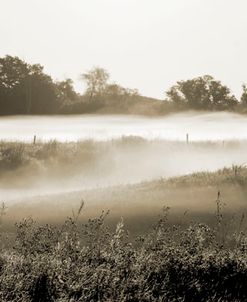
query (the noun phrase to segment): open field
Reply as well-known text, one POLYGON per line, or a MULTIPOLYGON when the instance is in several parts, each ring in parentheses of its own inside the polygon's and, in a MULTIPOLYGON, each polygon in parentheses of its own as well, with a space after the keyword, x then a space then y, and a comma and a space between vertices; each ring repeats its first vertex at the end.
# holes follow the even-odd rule
POLYGON ((137 183, 159 178, 165 178, 184 175, 198 171, 213 171, 234 165, 244 165, 247 161, 246 149, 247 141, 223 141, 190 142, 157 140, 148 140, 138 137, 123 137, 119 139, 99 142, 92 140, 78 142, 62 143, 55 141, 34 144, 17 142, 0 142, 0 190, 2 198, 6 201, 37 195, 44 195, 119 185, 137 183))
POLYGON ((74 143, 60 143, 56 141, 42 143, 0 142, 0 174, 2 199, 5 203, 0 212, 1 239, 0 262, 0 301, 146 301, 219 301, 243 301, 247 300, 246 283, 247 266, 246 261, 247 226, 246 217, 247 206, 246 201, 247 194, 246 141, 225 141, 189 142, 156 140, 148 141, 139 137, 124 137, 116 140, 98 142, 91 140, 74 143))
POLYGON ((8 219, 15 221, 31 215, 35 220, 46 222, 61 222, 77 207, 82 198, 86 203, 84 214, 86 218, 99 214, 102 209, 111 210, 111 218, 115 222, 122 216, 131 221, 128 225, 129 229, 137 230, 147 229, 152 223, 164 204, 173 208, 171 214, 181 214, 188 211, 187 216, 214 213, 214 202, 219 190, 228 210, 241 211, 246 208, 246 183, 247 173, 244 164, 247 159, 246 151, 247 141, 207 142, 175 142, 158 140, 148 141, 138 137, 124 137, 117 140, 98 142, 92 140, 75 143, 60 143, 56 141, 32 144, 0 142, 0 188, 2 200, 8 205, 9 209, 8 219))
POLYGON ((247 140, 247 115, 223 111, 222 112, 198 111, 184 111, 186 112, 173 113, 160 117, 150 117, 139 115, 102 115, 98 114, 58 115, 32 115, 8 116, 0 118, 0 140, 13 141, 32 142, 34 135, 36 135, 37 139, 46 142, 56 139, 61 142, 87 140, 102 141, 118 139, 124 136, 137 136, 147 140, 157 140, 184 141, 188 132, 192 141, 243 140, 247 140))
POLYGON ((131 185, 126 185, 32 198, 28 200, 14 204, 7 209, 1 208, 1 247, 0 296, 2 301, 153 301, 243 301, 247 300, 246 283, 247 266, 246 261, 247 242, 246 231, 247 226, 245 217, 246 209, 247 167, 233 166, 213 173, 203 172, 175 178, 154 180, 131 185), (7 232, 6 225, 20 220, 15 227, 7 232), (99 205, 106 211, 101 212, 99 205), (80 199, 86 200, 85 205, 80 199), (21 221, 21 216, 27 217, 21 221))
POLYGON ((160 178, 158 180, 148 181, 130 185, 121 185, 102 188, 98 188, 55 194, 24 198, 9 204, 9 219, 14 221, 22 218, 30 216, 41 222, 61 222, 68 216, 72 214, 72 210, 77 208, 81 200, 85 200, 84 215, 85 219, 100 214, 101 210, 110 210, 111 216, 114 220, 118 220, 122 217, 131 222, 128 226, 133 229, 132 222, 138 230, 145 229, 151 226, 163 206, 167 206, 171 207, 171 218, 174 214, 178 219, 187 221, 191 219, 204 216, 204 218, 213 216, 215 212, 215 201, 220 190, 222 200, 224 203, 224 211, 227 213, 241 213, 246 211, 247 207, 246 201, 247 193, 247 168, 239 166, 233 166, 230 168, 225 168, 216 172, 202 172, 190 174, 186 176, 176 177, 168 179, 160 178))

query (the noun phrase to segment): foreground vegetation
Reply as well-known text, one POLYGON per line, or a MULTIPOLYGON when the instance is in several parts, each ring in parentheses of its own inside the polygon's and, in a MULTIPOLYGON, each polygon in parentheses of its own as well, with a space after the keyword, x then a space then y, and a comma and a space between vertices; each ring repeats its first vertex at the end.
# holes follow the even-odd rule
MULTIPOLYGON (((247 279, 247 239, 245 231, 245 218, 243 214, 233 225, 225 219, 222 213, 222 203, 219 192, 215 204, 215 220, 211 226, 201 223, 179 224, 173 225, 168 221, 169 208, 165 206, 158 220, 150 231, 134 240, 130 240, 122 218, 117 225, 115 231, 111 231, 107 226, 107 220, 108 212, 104 212, 98 217, 90 219, 86 223, 82 223, 80 217, 83 207, 83 201, 78 210, 59 227, 51 225, 38 225, 31 219, 26 219, 16 224, 16 233, 13 246, 5 247, 3 242, 8 242, 2 232, 2 244, 0 255, 0 301, 175 301, 245 301, 247 297, 246 283, 247 279)), ((5 210, 3 206, 2 211, 2 219, 5 210)))

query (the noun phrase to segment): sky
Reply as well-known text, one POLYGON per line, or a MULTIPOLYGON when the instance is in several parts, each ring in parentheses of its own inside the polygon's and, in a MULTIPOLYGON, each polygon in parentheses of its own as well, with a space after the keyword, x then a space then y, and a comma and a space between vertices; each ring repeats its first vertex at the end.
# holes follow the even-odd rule
POLYGON ((184 80, 206 74, 210 74, 228 86, 236 96, 240 97, 242 84, 247 82, 247 0, 241 0, 21 0, 0 0, 0 56, 11 55, 17 56, 30 63, 40 63, 44 68, 45 72, 51 75, 54 79, 59 80, 70 78, 74 81, 76 90, 82 93, 85 88, 79 76, 95 66, 99 66, 108 70, 111 76, 111 80, 125 87, 136 88, 144 95, 163 99, 167 90, 179 80, 184 80))

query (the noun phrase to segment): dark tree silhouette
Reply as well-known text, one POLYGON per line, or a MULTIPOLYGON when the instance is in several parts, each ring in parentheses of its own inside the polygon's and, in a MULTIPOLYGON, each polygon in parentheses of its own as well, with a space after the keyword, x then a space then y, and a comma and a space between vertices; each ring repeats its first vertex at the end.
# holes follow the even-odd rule
POLYGON ((18 58, 18 57, 7 56, 0 59, 0 114, 42 114, 55 113, 58 105, 57 94, 57 88, 50 77, 43 72, 43 67, 38 64, 30 65, 18 58))
POLYGON ((222 85, 220 81, 216 81, 212 76, 206 75, 204 76, 195 78, 190 80, 182 81, 178 81, 176 85, 172 86, 167 92, 168 101, 172 102, 176 105, 178 109, 184 109, 207 110, 233 110, 237 106, 238 102, 234 95, 232 95, 229 88, 223 85, 222 85))
POLYGON ((246 107, 247 107, 247 85, 245 84, 243 84, 242 87, 243 93, 242 91, 241 100, 241 104, 246 107))
POLYGON ((29 64, 17 57, 7 56, 0 58, 0 115, 15 114, 58 114, 63 113, 67 114, 90 113, 126 113, 159 115, 180 110, 186 110, 190 109, 197 110, 238 110, 242 112, 247 112, 247 86, 243 84, 243 92, 240 104, 225 85, 208 75, 184 81, 179 81, 166 92, 168 102, 146 97, 139 94, 138 90, 125 88, 115 83, 109 82, 110 74, 104 69, 99 67, 95 67, 80 76, 86 83, 86 92, 82 95, 78 94, 74 89, 72 79, 65 79, 64 81, 54 82, 52 78, 44 72, 43 67, 39 64, 29 64))
POLYGON ((61 81, 56 83, 58 92, 58 99, 60 104, 63 105, 70 105, 78 100, 79 96, 75 91, 73 86, 73 82, 71 79, 67 79, 63 81, 61 81))

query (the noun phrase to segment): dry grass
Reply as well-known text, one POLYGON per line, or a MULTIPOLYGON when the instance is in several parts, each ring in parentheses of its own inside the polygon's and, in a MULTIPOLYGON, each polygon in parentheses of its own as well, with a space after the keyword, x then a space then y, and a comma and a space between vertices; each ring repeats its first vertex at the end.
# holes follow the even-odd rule
POLYGON ((0 293, 1 301, 173 301, 245 301, 247 297, 246 283, 247 269, 247 239, 245 231, 245 219, 243 215, 239 221, 238 228, 229 229, 226 219, 221 211, 221 197, 219 193, 215 203, 216 212, 215 217, 215 223, 210 226, 202 223, 193 223, 183 226, 169 224, 169 207, 164 207, 159 218, 150 230, 134 240, 130 240, 123 219, 118 222, 114 231, 110 231, 107 226, 108 212, 102 212, 100 216, 89 220, 85 223, 80 222, 83 211, 84 202, 82 201, 73 218, 68 218, 62 226, 38 225, 31 219, 25 219, 16 225, 16 236, 13 246, 7 249, 2 247, 0 254, 0 293))
MULTIPOLYGON (((233 215, 225 214, 223 192, 217 192, 219 188, 225 188, 229 199, 235 196, 235 202, 239 197, 239 192, 245 192, 247 183, 247 167, 235 165, 229 168, 225 168, 213 173, 204 172, 168 179, 164 178, 134 185, 113 187, 109 196, 109 189, 84 193, 86 201, 96 194, 99 201, 105 201, 109 198, 113 198, 113 210, 121 201, 128 200, 133 204, 125 211, 124 219, 120 219, 113 229, 108 222, 112 219, 107 210, 95 217, 87 219, 88 214, 83 201, 62 224, 40 224, 30 217, 16 223, 14 234, 6 233, 3 227, 6 221, 5 214, 12 215, 14 210, 3 205, 0 211, 1 217, 0 284, 0 301, 7 301, 56 301, 63 302, 88 301, 140 302, 169 301, 174 302, 247 301, 247 239, 245 215, 233 215), (166 202, 168 197, 176 197, 175 205, 179 206, 183 199, 186 207, 197 202, 201 207, 208 196, 208 190, 214 196, 211 201, 212 209, 209 221, 191 221, 184 208, 179 221, 170 218, 170 208, 165 206, 158 217, 149 229, 142 227, 139 235, 128 233, 125 222, 131 213, 135 221, 138 213, 151 215, 150 210, 166 202), (174 191, 178 195, 171 195, 174 191)), ((125 138, 119 141, 96 143, 91 141, 74 144, 62 144, 55 142, 32 145, 28 144, 4 143, 0 146, 2 173, 14 171, 34 163, 51 168, 65 163, 69 166, 73 163, 78 165, 79 160, 87 164, 106 153, 113 147, 126 148, 130 145, 138 146, 147 142, 133 138, 125 138)), ((54 216, 62 206, 60 202, 53 209, 46 203, 40 202, 47 212, 54 216)), ((137 224, 148 225, 148 219, 137 220, 137 224)), ((192 148, 202 148, 197 143, 192 148)), ((223 148, 216 143, 213 148, 223 148)), ((189 148, 181 143, 180 147, 189 148)))

